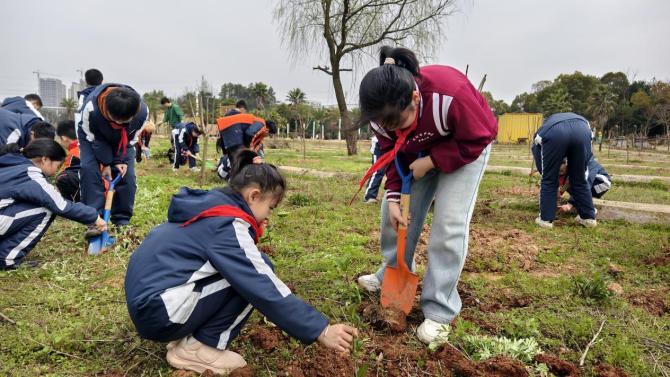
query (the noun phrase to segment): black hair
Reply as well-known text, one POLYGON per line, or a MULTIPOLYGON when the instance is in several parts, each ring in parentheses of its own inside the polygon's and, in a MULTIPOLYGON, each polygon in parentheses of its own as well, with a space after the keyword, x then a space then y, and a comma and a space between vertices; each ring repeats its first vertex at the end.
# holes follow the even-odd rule
POLYGON ((141 100, 138 93, 131 89, 123 87, 116 87, 109 93, 105 99, 105 105, 109 114, 117 120, 127 120, 132 118, 139 112, 141 100))
POLYGON ((62 137, 66 137, 72 140, 76 140, 77 138, 75 130, 75 122, 71 120, 65 120, 58 123, 56 129, 56 134, 62 137))
POLYGON ((160 104, 163 105, 169 103, 171 103, 170 99, 166 98, 168 97, 163 97, 162 99, 161 97, 160 104))
POLYGON ((36 101, 39 107, 43 107, 43 103, 40 96, 36 94, 32 93, 33 94, 28 94, 24 96, 24 99, 28 101, 36 101))
POLYGON ((56 135, 56 131, 55 127, 51 124, 47 122, 42 121, 38 121, 31 126, 30 130, 33 134, 33 139, 49 139, 53 140, 56 135))
POLYGON ((247 104, 245 100, 238 100, 235 105, 236 108, 244 108, 246 110, 248 109, 247 104))
POLYGON ((103 83, 103 76, 102 72, 97 69, 93 68, 91 68, 86 71, 84 75, 85 77, 86 84, 89 86, 97 86, 103 83))
POLYGON ((270 134, 275 134, 277 133, 277 129, 276 125, 274 121, 269 120, 265 122, 270 134))
POLYGON ((360 125, 373 121, 386 129, 392 130, 400 126, 400 114, 411 104, 412 94, 416 87, 415 79, 420 76, 419 62, 416 56, 411 50, 404 48, 394 48, 387 45, 380 48, 380 66, 372 69, 366 74, 361 82, 359 90, 359 105, 361 112, 360 125), (385 64, 387 58, 392 58, 395 64, 385 64))
POLYGON ((36 139, 31 142, 25 147, 22 149, 15 143, 8 144, 0 148, 0 155, 8 154, 9 153, 20 154, 29 159, 42 157, 46 157, 53 161, 64 161, 66 154, 65 150, 55 140, 47 139, 36 139))
POLYGON ((242 189, 251 185, 257 185, 262 193, 271 193, 277 198, 277 202, 282 200, 286 187, 285 179, 274 165, 265 163, 259 164, 254 163, 254 158, 259 157, 259 154, 249 149, 240 149, 235 153, 230 173, 229 187, 237 192, 241 192, 242 189))

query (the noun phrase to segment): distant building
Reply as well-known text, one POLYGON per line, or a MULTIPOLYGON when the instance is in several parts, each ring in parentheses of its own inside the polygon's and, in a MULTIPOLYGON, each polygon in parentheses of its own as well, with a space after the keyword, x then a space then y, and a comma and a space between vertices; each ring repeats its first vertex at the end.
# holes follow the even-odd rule
POLYGON ((59 79, 51 78, 39 78, 39 94, 45 107, 59 107, 63 99, 66 98, 66 86, 59 79))
POLYGON ((86 86, 85 82, 82 80, 78 81, 80 82, 72 82, 71 86, 68 92, 68 98, 77 100, 78 98, 77 93, 85 88, 86 86))

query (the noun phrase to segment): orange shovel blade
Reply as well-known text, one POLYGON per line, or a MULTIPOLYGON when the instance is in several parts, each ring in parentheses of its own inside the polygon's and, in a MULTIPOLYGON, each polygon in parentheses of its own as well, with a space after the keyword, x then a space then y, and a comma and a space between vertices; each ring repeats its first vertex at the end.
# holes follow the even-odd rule
MULTIPOLYGON (((419 277, 410 271, 403 260, 398 259, 397 267, 386 267, 381 290, 381 306, 394 308, 403 311, 406 315, 410 312, 414 302, 419 281, 419 277)), ((406 228, 398 230, 398 250, 405 251, 406 237, 406 228)), ((398 256, 404 258, 404 253, 400 252, 398 256)))

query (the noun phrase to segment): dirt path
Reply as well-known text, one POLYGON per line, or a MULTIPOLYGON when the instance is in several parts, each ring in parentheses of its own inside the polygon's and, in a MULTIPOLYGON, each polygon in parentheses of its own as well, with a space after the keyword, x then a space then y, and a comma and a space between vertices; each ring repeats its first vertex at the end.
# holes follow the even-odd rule
MULTIPOLYGON (((647 183, 653 181, 661 181, 670 184, 670 177, 657 176, 635 175, 612 174, 613 181, 628 182, 634 182, 647 183)), ((488 165, 485 171, 491 172, 495 172, 499 173, 504 172, 511 172, 516 174, 527 175, 530 173, 530 168, 524 167, 502 166, 488 165)))

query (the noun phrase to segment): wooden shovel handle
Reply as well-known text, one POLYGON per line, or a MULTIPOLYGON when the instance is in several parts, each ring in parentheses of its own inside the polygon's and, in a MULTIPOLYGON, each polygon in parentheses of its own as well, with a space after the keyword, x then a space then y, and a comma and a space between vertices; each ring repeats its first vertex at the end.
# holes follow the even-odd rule
POLYGON ((109 190, 106 196, 106 200, 104 209, 107 210, 111 210, 112 206, 113 199, 115 190, 113 189, 111 190, 109 190))
MULTIPOLYGON (((407 237, 407 227, 399 223, 397 235, 397 262, 399 269, 404 269, 409 270, 409 269, 405 261, 406 239, 407 237)), ((409 224, 410 218, 409 219, 410 203, 410 194, 401 194, 400 202, 401 214, 402 218, 405 223, 409 224)))

